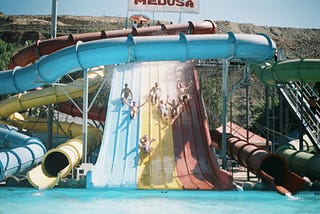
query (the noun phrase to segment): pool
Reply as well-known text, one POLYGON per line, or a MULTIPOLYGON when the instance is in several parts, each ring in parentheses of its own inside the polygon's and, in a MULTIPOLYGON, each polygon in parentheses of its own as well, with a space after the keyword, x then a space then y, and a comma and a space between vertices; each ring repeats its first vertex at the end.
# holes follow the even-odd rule
POLYGON ((187 214, 206 213, 266 213, 319 213, 320 207, 320 195, 313 192, 302 192, 292 197, 283 196, 273 192, 251 191, 183 191, 127 190, 86 189, 66 189, 58 188, 42 192, 35 189, 27 188, 0 188, 0 214, 8 213, 12 214, 19 213, 56 213, 60 214, 67 213, 77 214, 86 213, 140 213, 138 214, 149 213, 187 214))

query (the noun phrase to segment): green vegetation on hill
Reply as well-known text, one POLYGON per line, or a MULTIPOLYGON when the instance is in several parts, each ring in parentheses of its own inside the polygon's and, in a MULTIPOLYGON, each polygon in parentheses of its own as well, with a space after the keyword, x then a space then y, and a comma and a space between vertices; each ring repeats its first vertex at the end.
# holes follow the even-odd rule
POLYGON ((5 42, 0 39, 0 70, 6 70, 8 66, 10 60, 13 54, 13 45, 5 42))

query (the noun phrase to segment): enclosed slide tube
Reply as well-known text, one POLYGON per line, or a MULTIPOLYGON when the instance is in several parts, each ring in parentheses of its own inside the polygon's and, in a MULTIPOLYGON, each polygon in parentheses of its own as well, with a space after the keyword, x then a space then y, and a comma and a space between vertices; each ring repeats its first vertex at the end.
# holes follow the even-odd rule
MULTIPOLYGON (((83 144, 82 139, 82 135, 77 137, 70 140, 65 143, 60 145, 56 148, 49 150, 45 155, 42 160, 41 164, 27 173, 27 177, 30 184, 36 188, 41 189, 45 189, 52 188, 59 182, 60 178, 63 178, 69 175, 73 168, 77 166, 80 162, 82 158, 83 144)), ((102 137, 102 133, 99 129, 88 127, 87 140, 88 142, 87 147, 87 151, 91 152, 101 143, 102 137)))
MULTIPOLYGON (((299 176, 289 171, 287 163, 281 156, 276 154, 272 154, 264 150, 257 147, 256 145, 249 143, 245 140, 233 135, 234 134, 228 134, 227 139, 227 154, 249 170, 251 172, 255 174, 265 182, 270 183, 277 192, 281 194, 295 194, 299 192, 302 188, 304 184, 304 180, 299 176)), ((222 128, 219 128, 213 132, 213 138, 216 142, 221 148, 222 136, 222 128)))
MULTIPOLYGON (((12 114, 9 119, 4 122, 5 123, 12 126, 16 127, 22 130, 23 129, 30 131, 39 132, 48 132, 48 122, 46 118, 25 117, 21 114, 16 112, 17 113, 12 114)), ((59 135, 57 136, 62 136, 70 138, 73 138, 78 136, 82 134, 82 126, 78 124, 74 123, 64 122, 59 121, 59 123, 53 123, 52 126, 52 133, 59 135)))
POLYGON ((109 64, 116 64, 129 62, 150 61, 160 61, 175 60, 184 61, 192 59, 204 59, 208 58, 225 59, 237 59, 252 62, 263 62, 270 59, 274 54, 276 46, 274 42, 268 37, 264 35, 259 35, 237 34, 230 33, 226 34, 202 35, 186 35, 162 36, 134 37, 107 39, 84 43, 79 43, 75 46, 69 47, 42 58, 33 64, 26 67, 0 72, 0 94, 17 93, 32 89, 46 84, 55 82, 62 76, 85 68, 89 68, 109 64))
MULTIPOLYGON (((73 102, 69 101, 64 101, 66 102, 59 103, 58 106, 58 111, 72 116, 75 117, 82 117, 82 112, 76 106, 73 102)), ((104 123, 105 122, 106 112, 106 107, 104 106, 102 107, 92 107, 88 113, 88 117, 89 119, 104 123)), ((80 108, 81 110, 83 109, 81 108, 80 108)))
POLYGON ((0 127, 0 139, 1 147, 5 147, 7 148, 0 151, 0 181, 2 181, 13 175, 24 172, 34 167, 40 163, 46 151, 45 147, 39 139, 22 134, 13 129, 9 129, 4 127, 0 127))
POLYGON ((69 46, 74 45, 79 41, 85 42, 90 41, 109 38, 121 37, 125 37, 131 34, 134 36, 140 36, 163 35, 175 35, 180 33, 191 34, 211 34, 215 33, 217 27, 215 23, 206 19, 204 22, 198 23, 189 22, 184 24, 175 24, 137 28, 133 27, 132 29, 117 30, 111 31, 105 31, 92 33, 76 34, 75 35, 71 34, 68 36, 62 36, 51 39, 41 41, 37 41, 37 43, 24 49, 23 49, 13 56, 9 64, 9 69, 12 69, 16 66, 25 66, 39 59, 41 56, 48 55, 56 51, 69 46))
MULTIPOLYGON (((16 95, 9 98, 0 102, 0 119, 7 119, 11 114, 34 107, 36 107, 53 103, 59 103, 68 100, 71 96, 71 98, 75 98, 83 96, 83 79, 77 79, 76 81, 63 85, 46 88, 39 90, 31 91, 27 93, 21 94, 16 95)), ((89 87, 89 92, 90 92, 97 88, 102 81, 103 75, 104 75, 102 71, 96 71, 88 73, 89 87)))
POLYGON ((284 61, 273 64, 268 64, 260 66, 258 65, 252 65, 251 68, 252 73, 254 73, 264 85, 268 86, 272 86, 276 84, 287 83, 290 81, 296 81, 309 82, 320 81, 320 59, 298 59, 296 60, 292 60, 284 61))
POLYGON ((289 144, 285 145, 283 145, 279 147, 276 151, 277 155, 278 154, 285 159, 288 163, 289 169, 301 176, 305 176, 309 178, 309 179, 313 181, 317 180, 320 181, 320 154, 312 154, 307 152, 301 151, 297 151, 295 147, 289 144))

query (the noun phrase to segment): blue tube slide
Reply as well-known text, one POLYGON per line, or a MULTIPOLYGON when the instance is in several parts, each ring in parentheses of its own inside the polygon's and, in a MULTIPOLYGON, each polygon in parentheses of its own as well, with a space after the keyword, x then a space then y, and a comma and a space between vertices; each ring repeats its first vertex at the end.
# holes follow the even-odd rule
POLYGON ((0 127, 0 143, 1 147, 5 146, 7 149, 0 149, 0 181, 2 181, 9 177, 18 173, 24 172, 34 167, 40 163, 46 151, 45 147, 39 139, 25 135, 16 131, 16 130, 3 127, 0 127))
POLYGON ((60 77, 78 70, 102 65, 132 62, 151 61, 160 61, 175 60, 184 61, 194 59, 206 59, 210 58, 221 59, 233 59, 256 63, 266 61, 272 58, 275 52, 276 45, 268 36, 260 34, 255 35, 251 34, 235 34, 231 32, 227 34, 201 35, 191 35, 157 36, 135 37, 130 35, 126 37, 106 39, 83 43, 79 42, 77 45, 66 48, 49 55, 41 58, 33 64, 23 68, 17 67, 12 70, 8 70, 0 73, 0 94, 17 93, 32 89, 45 84, 56 82, 60 77))

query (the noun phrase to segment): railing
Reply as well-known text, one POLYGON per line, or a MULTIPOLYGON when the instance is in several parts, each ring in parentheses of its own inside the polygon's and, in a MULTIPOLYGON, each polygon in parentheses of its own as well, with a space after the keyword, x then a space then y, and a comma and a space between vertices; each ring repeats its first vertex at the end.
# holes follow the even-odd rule
POLYGON ((320 116, 319 106, 316 102, 314 107, 311 106, 311 100, 318 97, 313 90, 311 86, 305 83, 295 82, 290 83, 282 85, 279 87, 281 95, 283 96, 291 108, 294 113, 300 120, 302 122, 306 132, 309 137, 314 145, 319 151, 320 147, 319 139, 320 141, 320 120, 319 116, 320 116))

